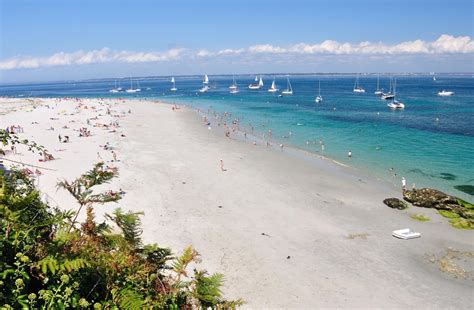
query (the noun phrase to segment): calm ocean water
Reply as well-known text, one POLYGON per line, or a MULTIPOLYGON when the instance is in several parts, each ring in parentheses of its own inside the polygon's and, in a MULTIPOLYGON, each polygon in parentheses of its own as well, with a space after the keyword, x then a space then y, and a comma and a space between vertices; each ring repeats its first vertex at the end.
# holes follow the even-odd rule
MULTIPOLYGON (((247 85, 253 82, 253 76, 235 76, 240 90, 239 94, 229 94, 228 86, 232 83, 232 76, 210 76, 211 91, 204 94, 197 93, 203 77, 176 77, 177 93, 168 91, 171 87, 170 78, 137 78, 143 91, 133 94, 122 93, 112 94, 108 90, 114 87, 116 79, 16 85, 0 85, 0 96, 25 97, 29 96, 42 97, 72 96, 79 97, 133 97, 162 99, 171 103, 185 103, 205 111, 210 108, 218 112, 231 112, 233 117, 240 119, 241 125, 250 129, 250 123, 258 136, 272 129, 274 141, 324 155, 367 172, 400 186, 400 176, 406 177, 409 188, 414 183, 419 187, 434 187, 472 202, 474 183, 474 78, 470 76, 437 75, 434 82, 431 76, 397 76, 397 98, 406 104, 405 110, 393 111, 386 106, 387 102, 374 95, 377 76, 360 76, 360 83, 366 90, 366 94, 353 94, 354 76, 290 76, 294 94, 289 98, 266 92, 274 76, 263 76, 265 84, 262 90, 248 90, 247 85), (318 80, 321 80, 321 91, 324 101, 318 105, 314 101, 318 86, 318 80), (454 91, 455 95, 451 97, 438 97, 437 92, 443 89, 454 91), (353 155, 352 160, 346 156, 350 149, 353 155), (325 149, 321 151, 320 140, 324 143, 325 149)), ((286 76, 275 76, 279 89, 286 88, 286 76)), ((389 76, 380 76, 380 87, 389 89, 389 76)), ((120 79, 122 87, 129 88, 130 79, 120 79)))

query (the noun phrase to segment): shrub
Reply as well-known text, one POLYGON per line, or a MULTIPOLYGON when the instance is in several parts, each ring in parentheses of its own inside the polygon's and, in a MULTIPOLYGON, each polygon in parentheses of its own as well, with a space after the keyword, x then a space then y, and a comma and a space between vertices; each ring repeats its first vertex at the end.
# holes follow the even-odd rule
POLYGON ((234 308, 242 304, 242 300, 228 301, 221 295, 222 274, 207 275, 205 271, 188 272, 190 264, 197 261, 199 254, 189 245, 180 256, 174 256, 170 249, 153 244, 142 244, 140 222, 141 213, 125 212, 119 209, 106 216, 106 222, 97 223, 94 217, 93 205, 116 201, 121 197, 110 192, 94 194, 94 186, 107 182, 117 174, 106 172, 99 163, 92 170, 71 182, 64 181, 59 184, 69 191, 79 203, 79 209, 74 212, 51 208, 40 200, 38 192, 26 175, 18 171, 0 172, 0 285, 0 306, 18 308, 52 308, 136 309, 145 308, 174 309, 186 309, 198 307, 234 308), (83 206, 86 206, 86 220, 77 226, 76 219, 83 206), (112 230, 111 225, 117 226, 119 230, 112 230))

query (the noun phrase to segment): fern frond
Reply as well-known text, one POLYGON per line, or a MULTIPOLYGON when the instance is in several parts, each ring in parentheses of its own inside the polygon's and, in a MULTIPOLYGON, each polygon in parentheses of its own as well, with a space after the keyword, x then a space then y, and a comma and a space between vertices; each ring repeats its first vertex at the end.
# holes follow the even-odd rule
POLYGON ((141 222, 139 216, 145 214, 142 212, 132 212, 124 213, 120 208, 114 210, 113 215, 106 214, 106 217, 116 223, 118 227, 122 230, 124 237, 127 242, 132 249, 138 249, 141 245, 141 235, 143 231, 140 226, 141 222))
POLYGON ((186 276, 187 276, 186 269, 189 264, 190 263, 199 255, 197 251, 194 250, 191 245, 185 249, 183 253, 180 257, 176 258, 172 265, 174 272, 178 275, 178 279, 179 279, 181 275, 186 276))
POLYGON ((122 289, 117 295, 117 302, 121 309, 142 309, 144 305, 144 303, 143 296, 139 293, 130 289, 122 289))

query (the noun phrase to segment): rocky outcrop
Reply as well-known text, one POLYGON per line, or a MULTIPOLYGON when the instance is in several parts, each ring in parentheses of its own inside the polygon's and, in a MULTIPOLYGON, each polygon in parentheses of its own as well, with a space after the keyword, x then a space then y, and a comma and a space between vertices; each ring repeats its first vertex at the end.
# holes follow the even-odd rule
POLYGON ((403 198, 414 205, 420 207, 429 208, 433 208, 439 210, 445 210, 453 212, 458 214, 464 218, 474 218, 474 212, 464 205, 461 202, 458 198, 448 195, 438 190, 429 188, 421 188, 423 189, 405 190, 403 194, 403 198))
POLYGON ((409 207, 408 206, 404 201, 403 201, 397 198, 388 198, 384 200, 383 199, 383 203, 389 207, 394 209, 403 210, 409 207))

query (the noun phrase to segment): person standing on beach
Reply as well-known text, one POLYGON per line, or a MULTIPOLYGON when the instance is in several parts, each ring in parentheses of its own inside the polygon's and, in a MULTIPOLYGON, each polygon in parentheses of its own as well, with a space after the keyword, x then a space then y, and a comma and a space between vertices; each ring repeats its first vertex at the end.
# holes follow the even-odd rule
POLYGON ((113 160, 114 162, 117 161, 117 157, 116 153, 112 150, 111 152, 113 157, 113 160))
POLYGON ((406 189, 406 180, 403 176, 402 178, 402 191, 405 191, 406 189))
POLYGON ((226 171, 226 169, 224 169, 224 166, 223 159, 220 159, 220 167, 222 172, 226 171))
POLYGON ((62 138, 60 134, 59 133, 58 138, 60 143, 62 143, 62 138))

